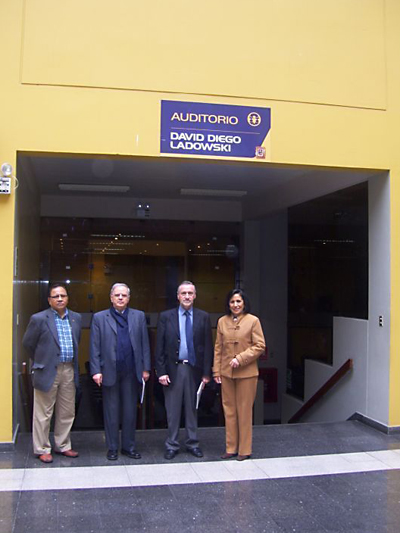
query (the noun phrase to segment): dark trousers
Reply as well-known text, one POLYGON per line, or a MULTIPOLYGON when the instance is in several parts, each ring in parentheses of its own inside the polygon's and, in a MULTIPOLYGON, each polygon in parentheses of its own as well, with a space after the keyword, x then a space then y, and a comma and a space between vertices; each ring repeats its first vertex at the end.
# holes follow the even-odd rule
POLYGON ((174 381, 166 387, 164 387, 165 405, 167 414, 168 428, 168 435, 165 443, 166 449, 171 449, 175 451, 179 450, 179 441, 178 439, 182 408, 184 405, 185 423, 185 444, 187 449, 192 449, 199 446, 199 442, 197 436, 196 387, 193 369, 188 365, 178 364, 176 377, 174 381))
POLYGON ((103 406, 105 433, 107 446, 110 450, 119 450, 119 435, 120 417, 121 419, 121 449, 128 450, 135 450, 135 435, 136 425, 137 403, 139 384, 135 375, 130 374, 119 374, 115 384, 111 386, 103 386, 103 406))

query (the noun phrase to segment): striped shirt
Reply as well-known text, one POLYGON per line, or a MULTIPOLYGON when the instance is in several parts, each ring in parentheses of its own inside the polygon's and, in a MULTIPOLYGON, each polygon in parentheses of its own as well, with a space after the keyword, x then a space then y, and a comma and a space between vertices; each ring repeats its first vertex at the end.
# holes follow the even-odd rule
POLYGON ((69 320, 68 309, 66 309, 64 317, 61 318, 58 312, 54 311, 55 320, 58 336, 60 348, 60 362, 65 363, 72 362, 74 355, 74 350, 71 326, 69 320))

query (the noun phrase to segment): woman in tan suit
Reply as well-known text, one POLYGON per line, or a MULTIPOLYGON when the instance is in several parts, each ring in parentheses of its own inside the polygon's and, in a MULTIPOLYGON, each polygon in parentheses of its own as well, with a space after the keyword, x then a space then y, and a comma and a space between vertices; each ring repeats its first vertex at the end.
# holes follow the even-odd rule
POLYGON ((255 398, 258 378, 258 368, 257 359, 264 353, 266 345, 260 322, 256 316, 250 314, 250 306, 248 298, 241 289, 234 289, 227 295, 225 316, 221 317, 218 323, 214 359, 213 372, 214 380, 222 385, 222 401, 225 419, 226 431, 226 451, 220 458, 228 459, 235 457, 240 461, 250 458, 252 451, 252 410, 255 398))

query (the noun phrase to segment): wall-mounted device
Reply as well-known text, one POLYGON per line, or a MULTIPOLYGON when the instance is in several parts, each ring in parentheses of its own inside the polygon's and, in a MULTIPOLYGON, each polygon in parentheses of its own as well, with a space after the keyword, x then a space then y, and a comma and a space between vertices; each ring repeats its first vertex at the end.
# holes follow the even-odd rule
POLYGON ((4 177, 0 177, 0 194, 11 194, 11 178, 4 177))
POLYGON ((11 184, 12 170, 13 172, 12 166, 8 163, 4 163, 1 165, 0 182, 0 194, 11 194, 11 184))

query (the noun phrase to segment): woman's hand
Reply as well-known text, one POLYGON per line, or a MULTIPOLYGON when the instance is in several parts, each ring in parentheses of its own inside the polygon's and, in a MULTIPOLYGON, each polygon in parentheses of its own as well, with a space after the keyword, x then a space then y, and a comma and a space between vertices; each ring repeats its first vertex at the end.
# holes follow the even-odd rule
POLYGON ((221 384, 221 378, 220 376, 216 376, 215 378, 214 376, 214 380, 217 384, 221 384))
POLYGON ((238 368, 240 365, 238 360, 235 356, 230 362, 229 365, 233 368, 238 368))

